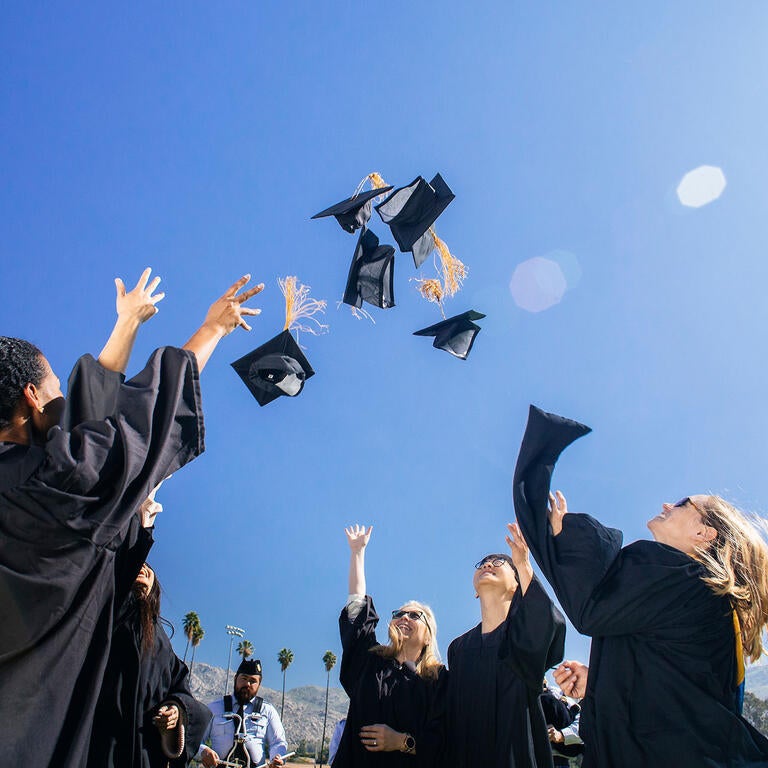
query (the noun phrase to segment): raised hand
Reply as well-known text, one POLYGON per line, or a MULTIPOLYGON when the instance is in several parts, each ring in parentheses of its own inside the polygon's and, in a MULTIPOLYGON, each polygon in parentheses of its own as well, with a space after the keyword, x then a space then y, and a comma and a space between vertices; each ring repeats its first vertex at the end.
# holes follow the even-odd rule
POLYGON ((507 525, 509 533, 505 538, 510 550, 512 559, 515 566, 518 570, 530 566, 529 549, 519 526, 516 522, 507 525))
POLYGON ((586 695, 586 691, 589 668, 581 662, 570 660, 564 660, 553 672, 553 676, 556 682, 566 696, 574 698, 582 698, 586 695))
POLYGON ((239 326, 250 332, 251 328, 245 320, 243 316, 252 316, 260 314, 262 310, 243 306, 244 302, 262 291, 264 287, 263 283, 257 285, 238 294, 250 279, 250 275, 245 275, 237 281, 218 299, 210 307, 203 325, 215 331, 221 336, 226 336, 239 326))
POLYGON ((517 574, 521 590, 523 595, 527 592, 534 575, 529 555, 529 549, 517 522, 507 524, 508 534, 506 537, 506 542, 510 549, 511 555, 517 574))
POLYGON ((251 328, 243 317, 261 314, 261 310, 242 306, 244 302, 262 291, 264 287, 263 282, 238 294, 250 279, 250 275, 245 275, 237 281, 218 299, 210 306, 204 322, 188 341, 183 348, 194 353, 197 359, 198 369, 202 371, 220 340, 239 326, 250 332, 251 328))
POLYGON ((374 526, 370 526, 366 531, 366 526, 354 525, 344 529, 350 549, 354 553, 364 550, 368 543, 374 526))
POLYGON ((550 492, 549 497, 549 519, 552 530, 553 536, 557 536, 561 533, 563 525, 563 519, 568 510, 566 500, 562 492, 558 490, 554 495, 550 492))
POLYGON ((162 279, 157 276, 148 284, 152 269, 148 267, 143 272, 134 288, 128 293, 121 278, 115 278, 115 282, 117 294, 116 299, 116 308, 119 319, 132 320, 141 324, 157 313, 157 303, 165 297, 165 293, 153 294, 162 279))

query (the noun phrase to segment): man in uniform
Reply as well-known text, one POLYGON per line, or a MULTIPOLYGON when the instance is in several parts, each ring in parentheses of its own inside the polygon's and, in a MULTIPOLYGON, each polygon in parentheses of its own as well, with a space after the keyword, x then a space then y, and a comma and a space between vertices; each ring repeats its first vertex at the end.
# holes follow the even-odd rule
POLYGON ((268 756, 271 768, 276 768, 284 763, 282 756, 288 751, 284 728, 276 709, 257 695, 262 681, 262 668, 260 660, 244 660, 236 671, 234 682, 234 695, 227 695, 209 704, 213 717, 197 756, 206 768, 212 768, 222 761, 254 766, 260 766, 268 756), (232 717, 232 713, 240 717, 232 717), (244 726, 239 725, 244 720, 244 726))

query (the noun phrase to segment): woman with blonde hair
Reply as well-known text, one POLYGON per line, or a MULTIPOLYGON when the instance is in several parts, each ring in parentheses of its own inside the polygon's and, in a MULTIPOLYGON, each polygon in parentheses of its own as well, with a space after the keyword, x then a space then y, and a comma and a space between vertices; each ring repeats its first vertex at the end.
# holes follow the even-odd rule
POLYGON ((590 428, 532 407, 514 476, 514 500, 518 520, 534 556, 577 630, 593 638, 585 690, 578 690, 586 671, 581 665, 568 662, 554 675, 567 694, 583 695, 580 734, 585 743, 584 768, 599 766, 697 766, 768 766, 768 740, 741 717, 745 656, 755 661, 763 653, 762 634, 768 621, 768 548, 757 527, 748 517, 716 495, 696 495, 662 505, 662 511, 647 523, 654 541, 639 541, 622 548, 622 534, 587 515, 570 513, 563 493, 550 494, 551 475, 560 453, 590 428))
POLYGON ((334 768, 366 768, 370 766, 386 766, 396 768, 414 767, 416 754, 421 765, 432 757, 437 746, 430 732, 430 720, 434 702, 443 684, 445 671, 439 657, 436 622, 430 607, 412 599, 393 611, 388 627, 389 644, 383 645, 376 640, 376 629, 379 619, 371 597, 367 594, 364 559, 372 528, 357 525, 344 529, 350 549, 349 596, 339 620, 343 652, 340 670, 340 680, 350 699, 347 721, 334 762, 334 768))

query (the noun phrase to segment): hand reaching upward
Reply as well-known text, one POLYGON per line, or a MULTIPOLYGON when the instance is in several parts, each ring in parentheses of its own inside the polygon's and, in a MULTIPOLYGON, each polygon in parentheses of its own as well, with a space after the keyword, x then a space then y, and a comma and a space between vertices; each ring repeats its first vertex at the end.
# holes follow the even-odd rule
POLYGON ((157 276, 147 285, 152 270, 148 267, 143 272, 136 285, 131 291, 127 292, 122 278, 115 278, 115 282, 117 294, 116 299, 116 308, 118 317, 124 320, 133 320, 139 323, 143 323, 157 313, 157 303, 165 297, 165 293, 153 294, 162 279, 157 276))
POLYGON ((364 550, 368 543, 374 526, 370 526, 366 531, 366 526, 353 525, 344 529, 350 549, 354 553, 364 550))
POLYGON ((533 570, 530 562, 529 549, 518 523, 516 522, 507 525, 509 533, 506 537, 506 542, 510 549, 511 555, 521 588, 522 594, 525 594, 533 578, 533 570))
POLYGON ((553 494, 549 493, 549 519, 552 530, 553 536, 557 536, 561 533, 563 525, 563 519, 568 510, 566 500, 562 492, 558 490, 553 494))

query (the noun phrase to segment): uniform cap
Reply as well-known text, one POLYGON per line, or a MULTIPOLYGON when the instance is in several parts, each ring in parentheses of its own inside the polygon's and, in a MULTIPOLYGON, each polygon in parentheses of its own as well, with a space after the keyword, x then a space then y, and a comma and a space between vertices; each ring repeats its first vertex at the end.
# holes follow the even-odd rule
POLYGON ((394 306, 393 285, 395 248, 389 245, 380 246, 378 237, 370 230, 363 228, 360 235, 350 267, 347 283, 343 299, 344 303, 360 308, 364 300, 377 307, 386 309, 394 306))
POLYGON ((397 189, 375 207, 384 222, 389 225, 401 252, 412 251, 416 267, 420 266, 434 247, 434 242, 428 231, 455 196, 438 172, 430 183, 419 175, 411 184, 397 189))
POLYGON ((256 400, 263 406, 281 396, 297 396, 302 391, 305 381, 314 374, 312 367, 289 331, 285 329, 277 336, 231 364, 256 400))
POLYGON ((382 188, 377 188, 362 192, 338 203, 310 217, 316 219, 333 215, 344 230, 351 233, 366 225, 371 216, 372 202, 374 198, 393 189, 392 185, 382 188))
POLYGON ((435 336, 433 347, 443 350, 462 360, 467 358, 472 347, 476 336, 482 328, 472 321, 484 318, 484 314, 471 310, 447 319, 413 333, 418 336, 435 336))

